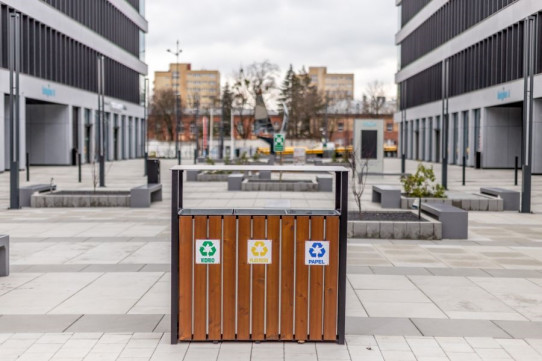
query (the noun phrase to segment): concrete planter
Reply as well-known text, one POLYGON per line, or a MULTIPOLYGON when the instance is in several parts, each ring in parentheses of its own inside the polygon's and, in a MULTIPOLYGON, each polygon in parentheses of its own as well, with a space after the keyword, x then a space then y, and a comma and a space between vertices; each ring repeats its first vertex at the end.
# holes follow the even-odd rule
POLYGON ((297 181, 289 180, 282 181, 274 180, 265 180, 249 179, 245 179, 242 184, 242 191, 275 191, 298 192, 314 192, 318 191, 318 184, 316 181, 306 180, 295 180, 297 181))
POLYGON ((31 207, 38 208, 60 207, 65 208, 88 207, 130 207, 130 191, 124 191, 61 191, 59 192, 35 193, 31 198, 31 207))
POLYGON ((217 174, 211 173, 204 172, 197 174, 196 180, 199 182, 227 182, 229 174, 217 174))
MULTIPOLYGON (((470 198, 448 198, 444 199, 440 198, 422 198, 422 203, 444 203, 468 211, 504 211, 504 206, 503 199, 489 197, 482 195, 475 195, 470 198)), ((413 204, 417 202, 417 198, 413 198, 402 196, 401 199, 401 209, 412 209, 413 204)))
POLYGON ((427 222, 383 221, 348 221, 348 237, 352 238, 375 239, 431 240, 442 240, 442 223, 436 220, 422 216, 427 222))

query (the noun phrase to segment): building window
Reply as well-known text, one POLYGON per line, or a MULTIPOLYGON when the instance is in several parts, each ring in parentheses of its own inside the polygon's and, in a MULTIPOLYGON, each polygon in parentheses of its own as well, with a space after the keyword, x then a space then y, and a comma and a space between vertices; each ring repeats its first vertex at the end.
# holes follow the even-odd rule
POLYGON ((344 130, 344 123, 340 122, 342 123, 338 123, 338 125, 337 129, 339 132, 343 132, 344 130))
POLYGON ((387 130, 388 132, 392 132, 393 130, 393 123, 387 123, 387 130))

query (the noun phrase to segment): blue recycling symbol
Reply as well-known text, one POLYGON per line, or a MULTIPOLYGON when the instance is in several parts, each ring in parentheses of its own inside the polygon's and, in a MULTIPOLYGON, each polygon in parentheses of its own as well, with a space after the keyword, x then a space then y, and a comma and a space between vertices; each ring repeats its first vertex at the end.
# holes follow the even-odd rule
POLYGON ((326 251, 322 243, 318 242, 314 242, 309 250, 309 253, 312 258, 321 258, 325 255, 326 251))

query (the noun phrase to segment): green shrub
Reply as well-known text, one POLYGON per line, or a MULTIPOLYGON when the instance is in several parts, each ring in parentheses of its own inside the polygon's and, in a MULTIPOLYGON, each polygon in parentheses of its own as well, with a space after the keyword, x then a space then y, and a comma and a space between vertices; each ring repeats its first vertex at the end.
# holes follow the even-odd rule
POLYGON ((422 198, 445 198, 445 191, 444 187, 436 182, 436 178, 432 167, 426 167, 420 163, 415 174, 407 176, 401 178, 401 182, 403 186, 405 194, 409 197, 422 198))
POLYGON ((418 211, 418 215, 421 219, 421 198, 446 198, 444 187, 436 182, 436 178, 432 167, 426 167, 421 163, 420 163, 415 174, 400 178, 405 192, 408 197, 419 198, 418 211))

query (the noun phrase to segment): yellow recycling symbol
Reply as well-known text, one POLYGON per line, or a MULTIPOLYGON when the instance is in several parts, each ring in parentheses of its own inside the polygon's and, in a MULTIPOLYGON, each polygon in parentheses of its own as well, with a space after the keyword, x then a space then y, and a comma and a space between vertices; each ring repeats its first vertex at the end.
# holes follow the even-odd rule
POLYGON ((260 241, 256 242, 255 242, 253 247, 251 249, 252 254, 256 257, 265 257, 268 252, 268 248, 266 247, 264 242, 260 241))

